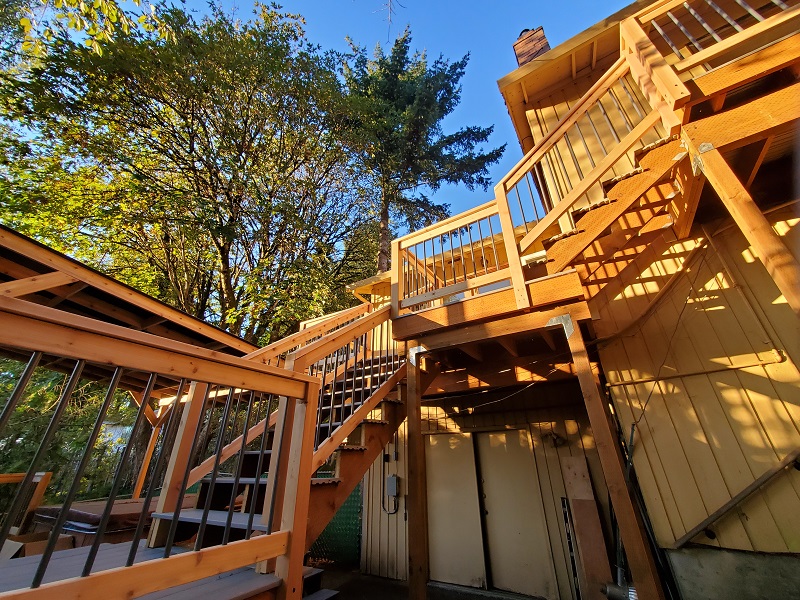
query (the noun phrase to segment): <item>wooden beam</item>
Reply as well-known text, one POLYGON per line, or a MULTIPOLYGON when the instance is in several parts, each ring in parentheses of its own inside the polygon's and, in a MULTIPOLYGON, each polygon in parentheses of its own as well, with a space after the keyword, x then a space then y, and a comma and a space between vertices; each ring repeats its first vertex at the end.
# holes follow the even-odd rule
POLYGON ((93 573, 85 577, 77 577, 44 584, 37 588, 9 591, 0 594, 1 600, 52 600, 56 598, 71 598, 83 600, 127 600, 220 574, 249 565, 257 561, 280 555, 286 551, 290 532, 280 531, 269 535, 255 536, 248 540, 235 541, 223 546, 216 546, 174 555, 169 557, 141 562, 128 567, 120 567, 93 573))
POLYGON ((509 264, 508 268, 510 273, 513 294, 517 309, 526 309, 532 305, 526 284, 520 257, 520 250, 517 244, 513 222, 504 185, 500 183, 495 188, 498 212, 506 255, 509 264))
POLYGON ((141 493, 145 482, 148 470, 156 445, 161 429, 161 425, 155 425, 151 433, 141 466, 140 466, 136 482, 132 494, 132 499, 137 499, 141 497, 141 493))
POLYGON ((294 372, 303 373, 309 365, 339 349, 346 343, 371 330, 389 319, 392 307, 386 306, 362 317, 356 321, 329 334, 316 341, 305 346, 292 353, 294 372))
POLYGON ((579 574, 581 598, 585 600, 605 600, 606 596, 601 591, 602 586, 613 581, 606 551, 606 546, 599 514, 585 457, 581 456, 561 457, 560 462, 571 513, 579 563, 579 574))
POLYGON ((209 338, 223 343, 228 347, 247 352, 254 350, 253 345, 232 335, 185 314, 159 301, 99 273, 72 259, 30 239, 26 238, 7 228, 0 226, 0 245, 32 259, 53 269, 69 275, 111 295, 124 300, 149 312, 165 317, 170 321, 209 338))
POLYGON ((800 447, 791 452, 776 466, 766 471, 754 481, 735 495, 705 519, 693 527, 673 544, 673 549, 678 549, 684 546, 699 534, 712 526, 753 494, 762 488, 790 466, 794 465, 800 456, 800 447))
POLYGON ((747 177, 744 184, 745 189, 749 190, 766 156, 771 144, 774 139, 773 135, 752 145, 748 149, 752 148, 752 153, 745 153, 745 160, 749 163, 745 166, 747 177))
POLYGON ((575 320, 591 319, 591 315, 587 304, 581 300, 554 308, 535 311, 484 323, 478 323, 439 333, 419 338, 419 343, 429 350, 434 350, 456 346, 465 343, 487 339, 492 339, 508 335, 539 330, 550 326, 550 320, 566 313, 571 314, 575 320))
MULTIPOLYGON (((145 417, 151 426, 155 427, 158 421, 158 417, 156 416, 154 411, 148 402, 145 406, 145 417)), ((129 391, 129 393, 135 402, 137 406, 141 406, 143 401, 143 395, 141 392, 133 391, 129 391)))
POLYGON ((426 469, 424 439, 422 434, 421 393, 420 384, 421 374, 419 365, 412 362, 408 365, 407 380, 407 395, 405 399, 408 413, 407 435, 408 479, 408 554, 409 596, 410 600, 425 600, 427 596, 427 585, 429 578, 429 561, 426 469))
POLYGON ((10 297, 18 297, 57 287, 74 283, 79 280, 72 276, 58 271, 52 272, 0 284, 0 294, 10 297))
POLYGON ((738 226, 764 265, 789 305, 796 314, 800 316, 800 266, 781 238, 777 235, 752 198, 718 150, 707 146, 692 139, 691 152, 697 155, 704 173, 738 226))
POLYGON ((542 355, 534 360, 529 356, 522 356, 507 363, 503 363, 502 367, 495 365, 474 365, 464 368, 450 369, 439 374, 425 391, 430 395, 449 394, 540 382, 558 381, 574 377, 571 367, 571 363, 555 362, 542 355))
POLYGON ((306 384, 317 380, 308 376, 245 360, 221 353, 76 315, 17 299, 0 297, 0 331, 15 332, 14 339, 5 339, 8 344, 16 347, 41 351, 59 356, 84 359, 88 361, 138 370, 148 373, 163 373, 192 380, 200 371, 205 379, 218 384, 270 392, 295 398, 304 396, 306 384))
POLYGON ((504 338, 499 338, 495 340, 498 344, 502 347, 513 357, 517 358, 520 356, 520 352, 519 347, 516 341, 513 337, 508 337, 504 338))
POLYGON ((578 323, 571 319, 564 324, 565 331, 585 403, 589 420, 614 511, 618 524, 636 589, 640 597, 650 600, 664 600, 665 596, 651 547, 646 536, 644 522, 631 493, 625 475, 624 463, 615 429, 610 420, 607 403, 600 390, 597 377, 593 371, 578 323))
POLYGON ((285 582, 278 591, 278 600, 300 600, 303 594, 303 575, 306 533, 308 525, 311 479, 313 474, 312 465, 317 418, 320 385, 309 385, 304 401, 296 403, 291 435, 291 445, 281 519, 282 529, 290 529, 291 534, 286 552, 277 557, 275 574, 285 582))
POLYGON ((297 333, 286 337, 248 354, 242 357, 249 360, 256 360, 267 365, 273 359, 299 346, 303 346, 315 338, 328 333, 331 329, 367 313, 371 310, 371 304, 364 304, 339 312, 335 317, 311 324, 297 333))
POLYGON ((800 62, 800 33, 749 54, 729 64, 720 67, 685 83, 692 91, 693 98, 692 105, 720 95, 724 96, 729 91, 762 78, 767 75, 800 62))
POLYGON ((679 162, 676 172, 676 180, 681 190, 681 194, 677 195, 670 204, 676 220, 673 229, 676 239, 681 240, 689 237, 699 203, 700 197, 705 181, 705 176, 701 171, 695 172, 691 158, 687 153, 686 157, 679 162))
MULTIPOLYGON (((193 441, 204 413, 207 393, 209 388, 208 384, 192 382, 189 389, 187 405, 184 409, 173 446, 156 508, 156 512, 173 512, 177 509, 180 496, 183 489, 183 479, 188 463, 191 459, 193 441)), ((164 546, 169 528, 169 521, 154 519, 148 538, 148 547, 154 547, 164 546)))
MULTIPOLYGON (((508 288, 465 299, 459 302, 421 311, 394 319, 392 324, 394 339, 405 340, 416 338, 446 329, 450 329, 519 312, 513 289, 508 288)), ((544 306, 583 297, 584 293, 579 276, 573 270, 530 281, 526 284, 532 308, 544 306)))
POLYGON ((720 151, 727 151, 744 146, 790 128, 800 117, 800 81, 739 106, 683 126, 683 138, 695 140, 697 144, 708 143, 720 151))

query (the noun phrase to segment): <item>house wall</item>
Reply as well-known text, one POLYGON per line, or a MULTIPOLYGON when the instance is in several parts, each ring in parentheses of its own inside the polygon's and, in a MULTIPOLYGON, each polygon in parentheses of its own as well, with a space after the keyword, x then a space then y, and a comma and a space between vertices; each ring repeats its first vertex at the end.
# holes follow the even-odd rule
MULTIPOLYGON (((625 432, 638 421, 633 454, 634 465, 658 543, 666 548, 800 445, 800 338, 797 319, 738 229, 730 225, 712 237, 714 246, 708 245, 697 228, 692 239, 664 244, 660 253, 645 252, 617 275, 612 291, 597 296, 591 301, 597 333, 602 337, 619 330, 643 313, 677 270, 684 269, 650 314, 620 336, 598 345, 609 392, 625 432)), ((700 534, 693 542, 722 548, 771 552, 800 552, 800 471, 789 468, 714 526, 715 540, 700 534)), ((796 257, 800 258, 799 221, 796 203, 766 215, 796 257)))
MULTIPOLYGON (((432 435, 470 432, 501 431, 511 429, 524 429, 530 432, 535 469, 530 475, 535 477, 543 508, 547 535, 547 553, 552 564, 540 566, 544 570, 549 568, 555 571, 557 586, 557 598, 568 599, 575 597, 575 593, 561 500, 567 496, 560 460, 572 456, 585 457, 605 528, 606 540, 610 540, 608 497, 590 426, 583 404, 579 386, 575 380, 561 383, 536 385, 510 398, 507 391, 492 396, 482 395, 473 403, 496 402, 487 406, 468 410, 471 401, 463 397, 459 399, 460 409, 449 406, 423 406, 424 431, 432 435)), ((519 515, 519 519, 528 519, 531 515, 519 515)))

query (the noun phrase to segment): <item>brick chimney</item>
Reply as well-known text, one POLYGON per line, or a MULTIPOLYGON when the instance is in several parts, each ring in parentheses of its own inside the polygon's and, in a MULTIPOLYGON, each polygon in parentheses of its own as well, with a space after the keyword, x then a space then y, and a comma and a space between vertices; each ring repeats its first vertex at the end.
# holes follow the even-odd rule
POLYGON ((513 45, 518 62, 518 66, 522 66, 550 49, 550 47, 542 26, 535 29, 526 29, 521 32, 517 40, 513 45))

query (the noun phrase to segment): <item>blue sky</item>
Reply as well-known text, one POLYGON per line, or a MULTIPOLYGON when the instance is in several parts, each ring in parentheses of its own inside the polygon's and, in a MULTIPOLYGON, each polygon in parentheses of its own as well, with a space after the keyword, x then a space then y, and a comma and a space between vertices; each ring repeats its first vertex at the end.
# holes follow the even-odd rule
MULTIPOLYGON (((471 56, 462 85, 462 103, 445 122, 445 130, 450 131, 469 125, 495 126, 492 145, 508 144, 502 160, 491 168, 492 182, 498 181, 521 157, 521 150, 495 81, 517 68, 512 46, 522 29, 543 26, 552 47, 566 40, 629 3, 623 0, 566 0, 554 1, 480 0, 409 0, 395 1, 391 28, 388 22, 385 0, 285 0, 281 3, 285 11, 303 15, 308 39, 326 49, 347 50, 346 36, 371 51, 378 42, 385 47, 409 24, 412 31, 414 49, 427 50, 429 56, 456 59, 469 52, 471 56)), ((453 214, 492 199, 492 192, 479 190, 472 192, 462 187, 450 186, 441 189, 434 197, 436 201, 449 203, 453 214)), ((247 0, 227 0, 225 4, 236 6, 242 18, 249 17, 251 3, 247 0)))

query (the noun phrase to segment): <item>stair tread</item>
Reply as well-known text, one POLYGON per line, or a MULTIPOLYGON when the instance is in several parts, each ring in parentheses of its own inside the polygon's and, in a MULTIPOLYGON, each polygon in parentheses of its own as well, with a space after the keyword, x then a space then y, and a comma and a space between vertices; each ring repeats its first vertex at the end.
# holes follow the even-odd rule
POLYGON ((312 594, 304 597, 307 600, 325 600, 329 598, 333 598, 339 594, 339 591, 337 590, 320 589, 312 594))
POLYGON ((223 598, 227 600, 244 600, 258 594, 277 588, 281 583, 281 579, 272 574, 259 574, 252 568, 248 567, 231 572, 211 577, 142 596, 144 600, 194 600, 199 597, 206 597, 223 598))
MULTIPOLYGON (((180 512, 178 519, 180 522, 195 523, 199 524, 202 520, 203 513, 203 509, 197 508, 193 509, 185 509, 180 512)), ((227 521, 228 511, 224 510, 209 510, 207 521, 207 525, 224 527, 227 521)), ((237 511, 232 514, 231 528, 236 529, 246 529, 249 517, 249 513, 242 513, 237 511)), ((268 529, 266 524, 261 523, 261 513, 255 513, 251 530, 264 532, 268 529)), ((168 520, 172 520, 174 513, 170 512, 153 513, 153 518, 159 518, 168 520)))
POLYGON ((338 485, 342 480, 338 478, 314 478, 310 481, 312 486, 330 485, 338 485))

